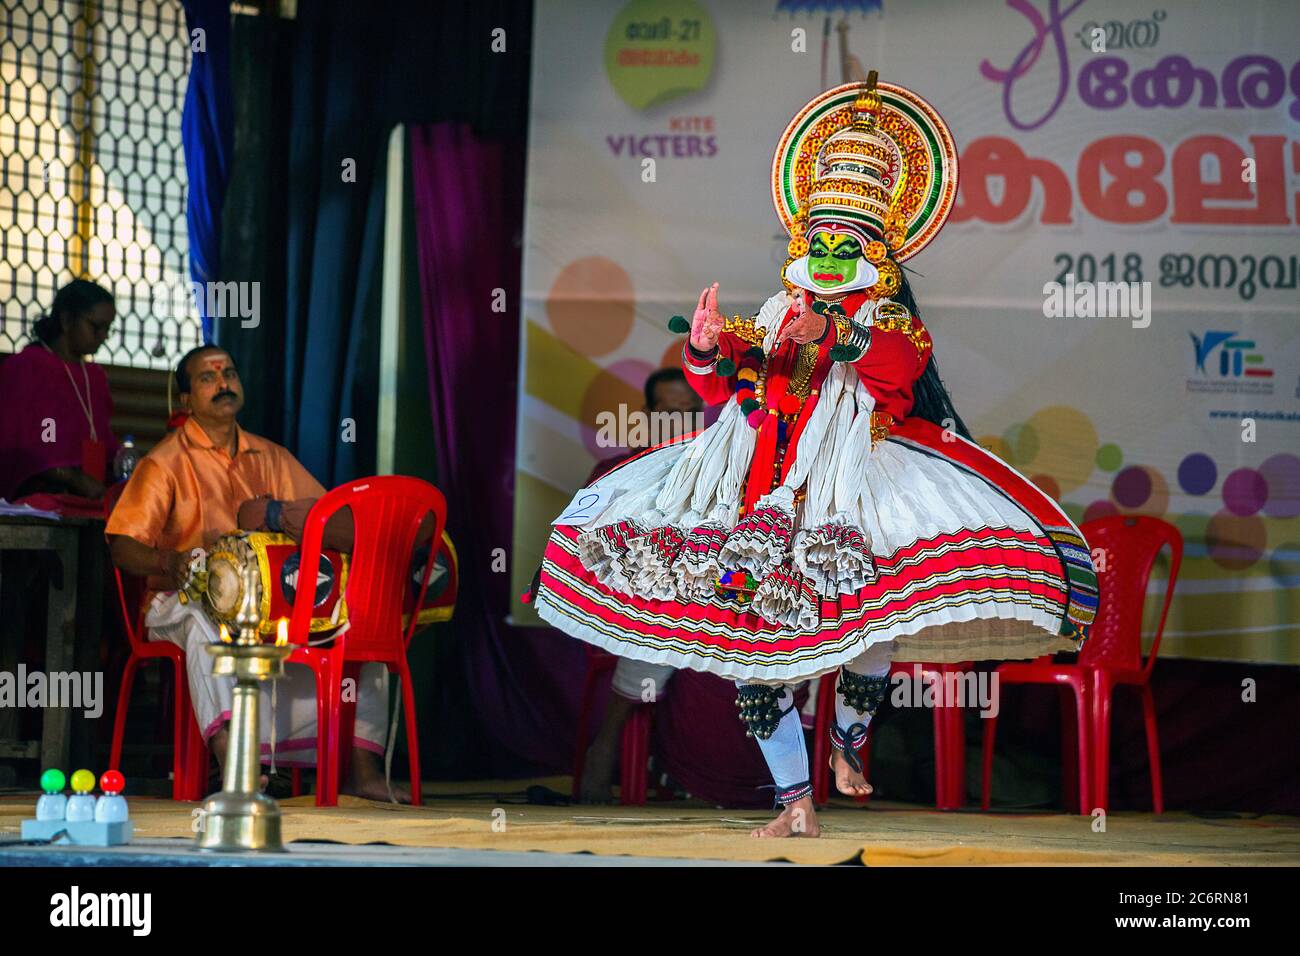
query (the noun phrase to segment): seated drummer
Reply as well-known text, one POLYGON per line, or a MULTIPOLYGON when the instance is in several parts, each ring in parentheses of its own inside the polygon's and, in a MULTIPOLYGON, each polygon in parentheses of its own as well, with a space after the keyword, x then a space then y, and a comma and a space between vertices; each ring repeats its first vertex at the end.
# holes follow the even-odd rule
MULTIPOLYGON (((210 548, 217 538, 240 527, 280 529, 298 539, 310 505, 326 491, 286 449, 240 428, 235 419, 245 401, 239 376, 230 355, 215 345, 190 350, 179 362, 176 377, 181 404, 190 414, 184 425, 165 437, 138 463, 105 528, 114 564, 124 571, 147 578, 151 597, 146 618, 150 639, 171 641, 185 649, 190 692, 202 735, 224 765, 234 678, 212 676, 211 659, 202 646, 219 640, 217 629, 206 613, 194 603, 181 603, 176 592, 185 580, 193 548, 210 548)), ((385 750, 388 671, 383 664, 367 663, 360 670, 350 779, 341 785, 343 792, 373 799, 388 800, 381 758, 385 750)), ((277 765, 310 766, 315 763, 316 691, 311 669, 292 665, 278 684, 273 730, 277 765)), ((323 546, 349 552, 352 541, 352 517, 345 511, 327 525, 323 546)), ((269 759, 273 722, 268 684, 264 684, 260 732, 263 757, 269 759)), ((409 803, 409 789, 393 785, 394 796, 409 803)))

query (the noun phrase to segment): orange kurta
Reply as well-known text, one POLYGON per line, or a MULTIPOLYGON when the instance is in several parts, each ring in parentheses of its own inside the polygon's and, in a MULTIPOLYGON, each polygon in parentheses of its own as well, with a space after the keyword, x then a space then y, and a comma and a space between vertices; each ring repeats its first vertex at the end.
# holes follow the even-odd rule
MULTIPOLYGON (((139 462, 106 524, 106 535, 126 535, 152 548, 180 551, 210 547, 219 536, 238 530, 237 509, 245 501, 265 494, 284 500, 321 497, 326 490, 285 448, 237 427, 237 451, 232 459, 226 448, 217 448, 192 417, 184 425, 164 438, 139 462)), ((147 583, 150 590, 168 589, 168 583, 152 576, 147 583)))

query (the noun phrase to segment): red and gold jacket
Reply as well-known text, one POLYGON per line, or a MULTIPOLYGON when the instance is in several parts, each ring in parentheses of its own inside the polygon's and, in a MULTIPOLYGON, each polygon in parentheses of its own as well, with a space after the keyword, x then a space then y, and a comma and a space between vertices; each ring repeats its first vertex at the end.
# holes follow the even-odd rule
MULTIPOLYGON (((835 363, 829 352, 837 340, 832 322, 821 339, 801 346, 790 339, 764 360, 756 389, 738 391, 736 372, 748 350, 762 343, 763 331, 747 323, 727 323, 713 352, 700 354, 687 342, 683 350, 683 371, 694 389, 708 405, 754 397, 767 414, 761 420, 742 513, 750 510, 756 501, 779 485, 796 459, 799 436, 818 400, 821 388, 835 363), (733 367, 728 375, 718 373, 717 364, 725 357, 733 367)), ((872 423, 879 421, 883 427, 902 422, 912 410, 914 384, 927 366, 932 342, 918 317, 897 314, 872 325, 870 347, 851 365, 876 402, 872 423)), ((853 316, 868 299, 864 291, 848 294, 841 302, 846 315, 853 316)), ((795 313, 792 303, 779 320, 781 326, 792 320, 795 313)))

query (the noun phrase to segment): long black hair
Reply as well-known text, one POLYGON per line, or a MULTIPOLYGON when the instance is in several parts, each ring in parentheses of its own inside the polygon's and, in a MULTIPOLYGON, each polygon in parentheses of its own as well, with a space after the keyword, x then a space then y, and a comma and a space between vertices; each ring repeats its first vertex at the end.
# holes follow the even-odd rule
MULTIPOLYGON (((952 427, 961 437, 973 441, 973 437, 963 420, 954 408, 951 398, 940 376, 933 348, 931 348, 926 368, 914 385, 914 402, 910 414, 928 421, 942 428, 952 427)), ((903 272, 901 287, 891 298, 906 308, 914 316, 921 318, 917 305, 905 272, 903 272)))
POLYGON ((68 313, 75 317, 88 312, 101 303, 114 304, 113 296, 106 289, 89 280, 77 279, 66 284, 59 289, 49 310, 38 318, 33 325, 33 333, 37 339, 48 346, 52 346, 63 332, 63 316, 68 313))

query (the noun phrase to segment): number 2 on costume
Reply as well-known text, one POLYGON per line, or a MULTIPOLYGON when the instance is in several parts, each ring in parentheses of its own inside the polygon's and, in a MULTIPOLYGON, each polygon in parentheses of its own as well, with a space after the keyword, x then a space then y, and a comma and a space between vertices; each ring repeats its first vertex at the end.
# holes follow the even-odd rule
POLYGON ((568 507, 551 523, 556 526, 580 526, 588 523, 598 516, 613 496, 613 489, 607 488, 599 489, 585 488, 578 491, 568 507))

